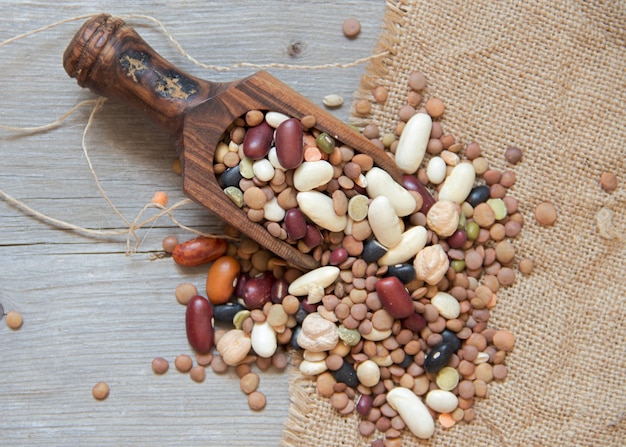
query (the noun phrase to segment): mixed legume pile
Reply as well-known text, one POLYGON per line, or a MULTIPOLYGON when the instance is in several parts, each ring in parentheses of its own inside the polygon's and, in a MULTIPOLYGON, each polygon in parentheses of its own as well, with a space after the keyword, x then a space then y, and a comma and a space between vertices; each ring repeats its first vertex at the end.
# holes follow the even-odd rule
MULTIPOLYGON (((462 144, 444 132, 439 119, 445 112, 444 102, 432 97, 420 108, 426 78, 417 72, 410 75, 407 104, 401 108, 396 132, 381 135, 375 123, 367 126, 363 134, 391 155, 404 175, 398 184, 370 158, 315 128, 315 116, 296 119, 271 111, 252 110, 235 122, 216 150, 214 168, 226 195, 246 212, 249 219, 265 226, 272 235, 315 257, 322 266, 307 273, 300 272, 247 238, 236 244, 213 238, 198 238, 181 243, 170 237, 162 243, 178 264, 192 266, 209 263, 205 299, 191 283, 179 284, 175 298, 186 306, 187 337, 196 354, 196 361, 184 354, 176 358, 175 367, 201 383, 206 365, 218 373, 234 367, 252 410, 265 407, 265 396, 258 391, 259 376, 250 369, 255 362, 260 370, 287 367, 287 349, 301 350, 300 372, 315 379, 317 390, 343 416, 356 412, 362 417, 357 430, 365 437, 380 432, 390 442, 400 446, 401 431, 406 428, 420 439, 433 435, 436 418, 443 427, 474 419, 473 401, 487 396, 489 382, 507 377, 506 355, 514 348, 514 334, 487 325, 500 288, 514 284, 517 270, 528 275, 533 267, 531 259, 519 259, 512 240, 520 233, 524 220, 509 189, 517 181, 513 170, 492 170, 477 143, 462 144), (226 328, 213 329, 214 322, 226 328)), ((556 220, 556 209, 546 202, 535 213, 538 222, 548 225, 556 220)), ((513 165, 523 158, 520 148, 508 148, 503 156, 513 165)), ((152 362, 155 373, 164 374, 170 365, 159 357, 152 362)), ((384 102, 388 93, 383 86, 372 91, 375 101, 384 102)), ((356 113, 369 114, 372 106, 360 100, 355 105, 356 113)), ((240 236, 227 227, 230 236, 240 236)))

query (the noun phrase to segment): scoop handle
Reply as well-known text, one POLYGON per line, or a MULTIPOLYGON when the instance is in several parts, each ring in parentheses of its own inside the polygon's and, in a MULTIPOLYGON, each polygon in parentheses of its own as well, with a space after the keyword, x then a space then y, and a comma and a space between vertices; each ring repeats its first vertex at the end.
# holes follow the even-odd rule
POLYGON ((225 85, 200 79, 177 68, 162 57, 141 38, 134 29, 126 25, 122 19, 106 14, 100 14, 88 20, 77 32, 65 51, 63 58, 63 66, 70 77, 75 78, 81 87, 85 87, 102 96, 127 104, 144 113, 172 136, 181 136, 184 113, 218 92, 225 85))

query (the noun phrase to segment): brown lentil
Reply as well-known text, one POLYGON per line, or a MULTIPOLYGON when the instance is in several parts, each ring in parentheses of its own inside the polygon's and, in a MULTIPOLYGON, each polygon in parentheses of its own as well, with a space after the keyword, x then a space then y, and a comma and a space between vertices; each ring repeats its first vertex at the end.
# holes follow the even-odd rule
POLYGON ((617 177, 614 173, 610 172, 603 172, 600 177, 600 182, 601 186, 605 191, 610 192, 614 191, 617 187, 618 182, 617 177))
POLYGON ((256 391, 252 391, 248 396, 248 404, 251 409, 255 411, 259 411, 265 408, 266 404, 266 396, 262 392, 256 391))
POLYGON ((178 302, 184 305, 186 305, 193 296, 198 295, 198 291, 195 285, 188 283, 181 283, 176 287, 175 292, 175 296, 178 302))
POLYGON ((169 367, 169 363, 166 359, 158 357, 158 358, 153 359, 152 364, 152 369, 154 373, 160 375, 164 374, 168 371, 169 367))
POLYGON ((109 396, 110 390, 108 385, 104 382, 97 382, 92 389, 92 393, 93 397, 97 400, 104 400, 109 396))
POLYGON ((193 367, 189 370, 190 378, 195 382, 200 383, 204 381, 206 377, 206 371, 204 367, 205 366, 203 366, 198 365, 193 367))
POLYGON ((546 201, 541 203, 536 206, 534 214, 537 222, 541 225, 552 225, 556 221, 557 217, 557 212, 555 206, 550 202, 546 201))
POLYGON ((191 357, 189 355, 185 354, 181 354, 176 357, 174 363, 176 368, 179 372, 186 373, 190 371, 193 365, 193 361, 191 357))

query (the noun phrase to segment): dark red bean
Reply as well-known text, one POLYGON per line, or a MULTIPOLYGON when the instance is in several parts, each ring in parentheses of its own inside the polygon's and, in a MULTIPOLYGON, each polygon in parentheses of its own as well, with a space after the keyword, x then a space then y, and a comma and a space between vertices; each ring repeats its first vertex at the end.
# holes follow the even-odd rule
POLYGON ((270 149, 274 134, 274 129, 264 121, 262 123, 247 130, 244 139, 243 153, 250 159, 257 160, 266 156, 270 149))
POLYGON ((315 225, 307 224, 307 231, 303 241, 307 247, 311 248, 315 248, 323 242, 323 238, 321 233, 319 229, 315 225))
POLYGON ((292 208, 287 210, 284 217, 285 229, 289 238, 294 240, 298 240, 304 238, 307 233, 307 226, 306 219, 303 213, 297 208, 292 208))
POLYGON ((281 304, 285 296, 287 296, 288 292, 289 283, 283 278, 275 280, 270 293, 271 297, 271 301, 276 304, 281 304))
POLYGON ((413 312, 413 301, 411 297, 401 281, 396 277, 392 276, 390 277, 381 278, 376 284, 376 290, 382 304, 389 314, 398 319, 409 317, 413 312))
POLYGON ((248 279, 245 284, 242 297, 247 308, 251 310, 256 309, 261 309, 267 302, 271 301, 271 292, 275 279, 271 272, 266 272, 258 276, 248 279))
POLYGON ((334 265, 338 265, 342 263, 347 260, 348 256, 348 253, 346 249, 342 247, 339 247, 331 252, 330 255, 329 260, 329 264, 334 265))
POLYGON ((403 328, 408 329, 416 333, 420 332, 427 326, 427 322, 423 315, 416 312, 413 312, 412 314, 405 318, 401 320, 402 326, 403 328))
POLYGON ((365 395, 365 394, 360 396, 357 402, 356 410, 359 415, 364 416, 368 414, 371 409, 373 405, 373 399, 371 395, 365 395))
POLYGON ((432 195, 424 185, 420 181, 417 177, 409 174, 404 174, 401 178, 401 183, 404 188, 408 190, 418 192, 422 196, 423 202, 421 209, 419 211, 425 215, 435 202, 435 201, 432 195))
POLYGON ((175 246, 172 252, 172 257, 177 264, 187 267, 192 267, 211 262, 222 256, 226 252, 228 245, 225 239, 208 237, 199 237, 179 244, 175 246))
POLYGON ((204 354, 209 353, 213 347, 214 337, 214 332, 212 323, 213 317, 213 308, 209 301, 202 296, 196 295, 188 302, 186 310, 186 330, 187 338, 191 346, 197 353, 204 354))
POLYGON ((276 130, 275 143, 277 158, 283 168, 288 169, 295 169, 303 162, 303 131, 301 123, 297 118, 289 118, 281 123, 276 130))
POLYGON ((453 234, 446 239, 447 243, 452 248, 460 248, 464 245, 467 240, 467 236, 466 232, 458 228, 453 234))

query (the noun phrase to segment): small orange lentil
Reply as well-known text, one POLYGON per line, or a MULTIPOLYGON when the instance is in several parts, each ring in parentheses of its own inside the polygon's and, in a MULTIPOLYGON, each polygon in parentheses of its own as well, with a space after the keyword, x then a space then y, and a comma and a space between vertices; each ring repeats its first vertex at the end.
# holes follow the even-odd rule
POLYGON ((528 258, 523 258, 525 259, 520 260, 518 267, 519 270, 522 274, 527 275, 531 273, 533 269, 534 265, 533 261, 532 260, 528 258))
POLYGON ((152 199, 152 203, 159 206, 164 207, 166 207, 168 202, 168 196, 166 192, 160 191, 156 191, 152 199))
POLYGON ((372 93, 375 100, 379 103, 385 103, 388 98, 388 90, 386 87, 382 86, 377 86, 373 89, 372 93))
POLYGON ((9 311, 6 315, 5 317, 7 326, 11 329, 15 330, 19 329, 22 325, 23 324, 23 320, 22 316, 19 312, 15 311, 9 311))
POLYGON ((94 385, 94 386, 92 390, 92 394, 95 399, 100 400, 104 400, 108 397, 110 390, 108 385, 104 382, 99 382, 94 385))
POLYGON ((455 419, 453 417, 450 413, 441 413, 438 418, 441 425, 445 428, 449 428, 453 427, 456 423, 455 419))
POLYGON ((371 104, 368 100, 362 99, 355 101, 355 110, 357 114, 362 115, 368 115, 371 111, 371 104))
POLYGON ((322 155, 320 150, 316 147, 310 146, 305 148, 304 153, 304 160, 307 161, 319 161, 322 159, 322 155))

